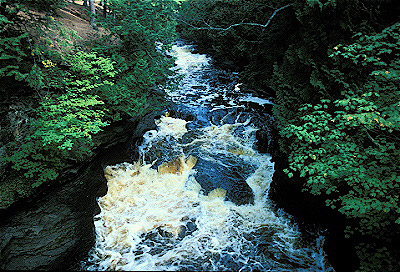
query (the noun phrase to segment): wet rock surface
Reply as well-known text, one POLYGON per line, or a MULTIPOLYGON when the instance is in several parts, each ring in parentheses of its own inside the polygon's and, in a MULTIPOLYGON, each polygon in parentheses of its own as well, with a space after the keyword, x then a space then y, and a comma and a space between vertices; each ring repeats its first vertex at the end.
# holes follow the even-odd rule
POLYGON ((92 165, 77 179, 47 195, 24 209, 14 212, 9 216, 3 219, 0 228, 0 236, 5 237, 0 246, 0 255, 1 269, 13 270, 54 269, 66 269, 65 265, 91 247, 94 238, 93 223, 93 214, 97 211, 95 197, 105 193, 105 178, 101 175, 102 169, 97 165, 92 165))
POLYGON ((211 163, 200 158, 197 163, 195 168, 197 171, 196 180, 201 184, 204 194, 208 194, 213 190, 219 188, 226 190, 226 199, 233 202, 237 205, 254 204, 254 197, 253 192, 249 185, 246 182, 246 178, 250 175, 243 170, 238 167, 234 166, 227 168, 215 163, 211 163))
POLYGON ((132 160, 135 155, 134 151, 137 138, 131 138, 131 135, 139 135, 152 128, 153 117, 151 116, 135 123, 130 122, 124 123, 119 126, 111 127, 97 139, 102 144, 97 156, 90 158, 91 161, 65 170, 57 184, 48 186, 40 194, 35 197, 12 206, 8 209, 1 211, 0 235, 1 239, 0 246, 0 270, 60 270, 70 269, 75 270, 80 269, 79 262, 87 253, 94 244, 94 231, 93 216, 100 211, 96 201, 97 197, 104 195, 107 191, 106 181, 103 170, 105 166, 132 160), (141 124, 136 131, 137 124, 141 124))

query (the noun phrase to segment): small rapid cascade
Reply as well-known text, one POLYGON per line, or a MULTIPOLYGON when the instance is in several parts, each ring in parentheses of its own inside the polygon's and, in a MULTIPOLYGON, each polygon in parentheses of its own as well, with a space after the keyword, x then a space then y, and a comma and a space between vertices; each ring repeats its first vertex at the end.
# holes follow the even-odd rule
POLYGON ((210 58, 204 55, 191 53, 191 46, 176 45, 173 54, 177 57, 176 66, 184 77, 179 88, 166 91, 174 105, 173 111, 192 117, 187 120, 166 114, 156 121, 157 129, 146 132, 139 147, 140 161, 133 163, 125 163, 106 167, 105 172, 108 188, 107 194, 97 200, 102 211, 95 217, 96 243, 83 267, 87 270, 177 270, 302 271, 334 271, 327 262, 322 248, 323 240, 321 236, 310 242, 302 239, 301 234, 288 216, 274 207, 268 197, 269 188, 273 173, 273 165, 269 154, 261 154, 255 149, 257 125, 265 116, 249 108, 246 102, 269 104, 269 100, 242 93, 234 75, 232 78, 212 67, 210 58))

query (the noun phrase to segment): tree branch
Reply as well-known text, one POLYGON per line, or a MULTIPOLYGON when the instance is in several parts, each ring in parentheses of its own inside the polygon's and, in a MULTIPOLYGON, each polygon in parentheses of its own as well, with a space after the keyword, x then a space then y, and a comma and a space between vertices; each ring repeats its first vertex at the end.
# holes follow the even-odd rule
POLYGON ((207 26, 208 27, 197 27, 183 20, 178 18, 178 20, 198 30, 217 30, 221 32, 227 31, 235 27, 244 25, 253 26, 258 26, 264 28, 268 27, 272 20, 278 12, 290 6, 292 6, 292 4, 289 4, 282 7, 275 9, 271 16, 269 17, 268 21, 264 24, 255 23, 251 22, 245 23, 247 22, 243 22, 231 25, 225 28, 217 27, 213 27, 208 24, 204 22, 207 26))
POLYGON ((379 145, 376 140, 369 134, 368 130, 365 130, 366 134, 368 137, 372 142, 374 144, 379 147, 380 147, 380 143, 379 145))

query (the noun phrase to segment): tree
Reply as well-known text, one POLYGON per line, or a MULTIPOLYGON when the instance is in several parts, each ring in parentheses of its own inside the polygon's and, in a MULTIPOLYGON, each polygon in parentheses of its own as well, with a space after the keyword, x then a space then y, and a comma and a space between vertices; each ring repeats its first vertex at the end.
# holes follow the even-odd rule
POLYGON ((175 29, 176 23, 174 13, 176 2, 172 0, 160 0, 156 1, 142 0, 132 1, 126 0, 110 1, 108 2, 108 7, 112 10, 113 16, 108 16, 98 22, 103 27, 108 29, 110 35, 104 38, 95 50, 105 56, 111 57, 115 63, 115 67, 121 72, 116 83, 117 87, 110 90, 103 90, 104 94, 113 95, 115 103, 113 109, 119 109, 119 112, 132 116, 150 109, 149 105, 146 106, 147 99, 158 101, 162 104, 160 95, 150 91, 156 89, 158 85, 165 83, 168 77, 172 73, 169 69, 173 64, 175 60, 166 57, 166 51, 170 50, 171 44, 175 39, 175 29), (115 41, 117 36, 118 42, 115 41))
POLYGON ((0 71, 0 75, 2 82, 2 87, 7 86, 9 81, 16 85, 15 80, 33 87, 40 86, 43 78, 42 71, 40 67, 41 61, 44 61, 45 47, 51 43, 49 36, 50 31, 48 31, 50 26, 54 26, 53 21, 51 16, 41 14, 48 14, 62 5, 63 1, 59 0, 38 0, 22 1, 0 0, 0 58, 1 64, 0 71))
POLYGON ((288 4, 278 8, 271 7, 274 11, 268 19, 265 24, 253 22, 243 22, 232 24, 228 26, 224 27, 221 27, 213 26, 207 23, 204 19, 199 22, 196 23, 202 25, 203 23, 203 26, 196 26, 182 19, 179 19, 179 21, 187 25, 196 30, 214 30, 222 32, 230 30, 237 27, 244 26, 255 26, 265 28, 267 28, 271 22, 278 12, 291 6, 292 6, 292 4, 288 4))
POLYGON ((103 17, 105 18, 107 15, 107 0, 103 0, 103 17))
MULTIPOLYGON (((87 47, 74 47, 69 38, 67 28, 49 28, 50 24, 58 27, 56 18, 41 15, 57 7, 63 0, 0 0, 0 75, 2 91, 24 90, 23 95, 30 94, 29 99, 23 101, 26 111, 23 128, 17 137, 10 135, 5 142, 5 152, 1 153, 0 164, 9 166, 9 171, 0 184, 0 194, 6 188, 10 188, 5 197, 0 198, 0 202, 7 205, 20 198, 33 194, 40 185, 56 179, 64 167, 89 159, 95 147, 102 142, 93 136, 111 123, 122 119, 137 118, 153 110, 159 109, 163 104, 163 92, 157 90, 159 85, 167 83, 174 61, 165 54, 170 49, 175 33, 174 8, 176 3, 172 0, 125 0, 107 1, 116 16, 109 16, 100 22, 110 36, 94 41, 89 51, 85 51, 87 47), (13 186, 22 182, 24 187, 13 186)), ((89 2, 94 8, 94 0, 89 2)))
POLYGON ((95 29, 97 29, 96 19, 95 15, 96 17, 96 10, 94 0, 89 0, 90 12, 91 13, 90 20, 90 25, 95 29))
POLYGON ((291 166, 285 171, 292 177, 295 170, 307 179, 306 187, 314 194, 322 194, 326 196, 328 205, 347 216, 353 223, 346 235, 353 235, 361 242, 358 250, 362 271, 399 271, 398 257, 400 252, 387 250, 390 244, 395 243, 400 232, 400 182, 398 163, 400 159, 400 112, 399 108, 400 82, 398 75, 400 71, 400 51, 397 46, 400 41, 400 23, 396 23, 380 32, 372 35, 356 34, 357 40, 350 44, 339 44, 330 49, 331 65, 323 68, 327 77, 341 85, 341 95, 335 100, 325 98, 316 103, 308 103, 299 108, 295 118, 291 119, 286 127, 282 128, 281 134, 290 141, 289 161, 291 166))

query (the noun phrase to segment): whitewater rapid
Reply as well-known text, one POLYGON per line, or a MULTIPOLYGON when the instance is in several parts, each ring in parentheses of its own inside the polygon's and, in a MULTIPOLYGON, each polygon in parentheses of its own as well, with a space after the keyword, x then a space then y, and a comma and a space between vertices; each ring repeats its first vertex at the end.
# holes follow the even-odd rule
POLYGON ((139 147, 140 161, 109 166, 105 170, 108 190, 106 195, 97 199, 101 212, 95 216, 96 243, 83 267, 88 270, 126 270, 135 271, 175 270, 302 271, 334 271, 328 263, 322 249, 323 237, 317 235, 314 241, 304 241, 295 223, 289 216, 275 207, 268 197, 274 167, 270 155, 258 152, 256 148, 256 126, 253 121, 256 117, 246 109, 244 102, 249 101, 262 105, 272 103, 267 99, 241 93, 240 86, 237 82, 225 83, 209 80, 214 73, 210 58, 205 55, 192 53, 190 46, 181 45, 173 47, 176 58, 176 69, 183 78, 178 88, 166 91, 170 100, 176 105, 174 110, 195 116, 189 121, 167 113, 156 121, 157 129, 146 132, 139 147))

